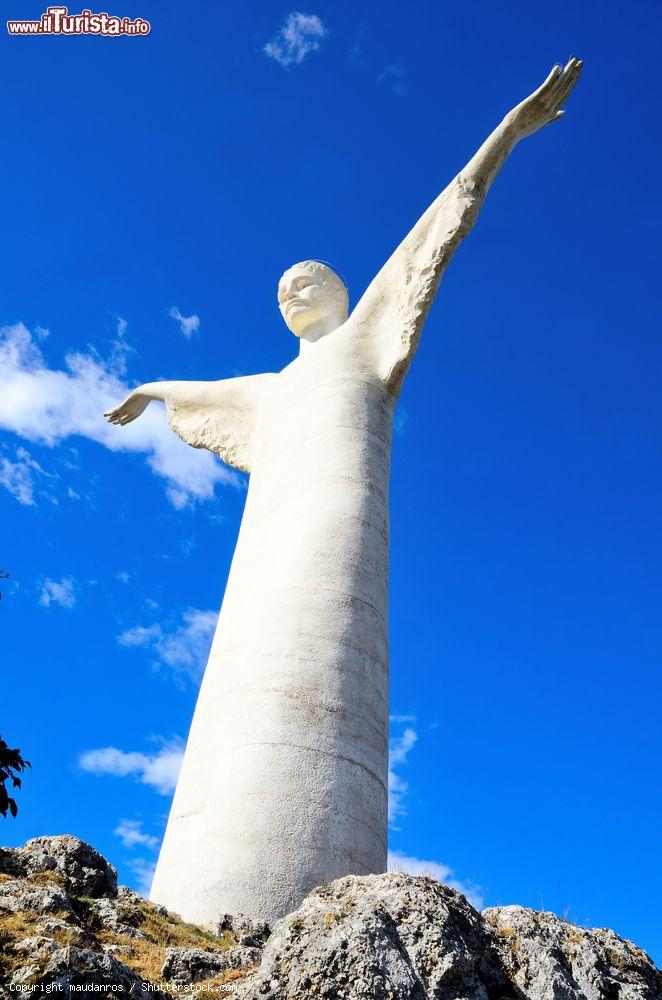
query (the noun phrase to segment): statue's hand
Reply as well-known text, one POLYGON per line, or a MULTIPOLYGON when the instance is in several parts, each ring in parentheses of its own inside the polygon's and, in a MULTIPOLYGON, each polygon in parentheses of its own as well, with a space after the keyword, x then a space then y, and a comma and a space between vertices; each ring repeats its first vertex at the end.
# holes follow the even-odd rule
POLYGON ((583 63, 572 57, 564 69, 559 65, 555 65, 544 83, 530 96, 523 101, 506 116, 505 122, 509 128, 513 130, 518 139, 534 133, 546 125, 561 118, 565 112, 560 108, 567 100, 579 77, 583 63))
POLYGON ((142 414, 153 397, 145 392, 140 387, 129 394, 123 402, 113 409, 105 412, 104 415, 110 423, 118 425, 124 425, 134 420, 142 414))

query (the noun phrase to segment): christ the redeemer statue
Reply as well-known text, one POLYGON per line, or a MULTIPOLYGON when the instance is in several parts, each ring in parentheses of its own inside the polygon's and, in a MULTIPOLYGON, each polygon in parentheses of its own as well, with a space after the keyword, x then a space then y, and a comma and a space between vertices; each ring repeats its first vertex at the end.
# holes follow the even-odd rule
POLYGON ((208 382, 165 381, 141 386, 105 416, 121 426, 137 418, 152 399, 164 402, 171 427, 190 446, 212 450, 230 466, 251 473, 244 515, 221 610, 152 887, 151 898, 197 924, 210 923, 226 912, 273 920, 294 909, 314 886, 344 875, 384 872, 387 852, 388 653, 389 471, 394 406, 444 271, 460 242, 471 230, 491 183, 518 141, 563 116, 561 108, 578 79, 582 63, 572 58, 563 69, 556 65, 540 88, 508 114, 470 161, 426 211, 369 286, 350 315, 345 284, 328 266, 312 259, 292 266, 279 280, 278 304, 285 323, 300 342, 299 355, 280 372, 208 382))

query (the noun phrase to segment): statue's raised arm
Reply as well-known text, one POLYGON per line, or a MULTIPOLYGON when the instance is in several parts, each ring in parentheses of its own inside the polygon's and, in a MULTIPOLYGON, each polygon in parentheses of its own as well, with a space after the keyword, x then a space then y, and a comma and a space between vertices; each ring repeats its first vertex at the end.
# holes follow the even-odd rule
POLYGON ((244 472, 250 472, 254 429, 259 399, 263 385, 274 376, 267 374, 234 378, 218 381, 164 381, 145 384, 132 391, 124 401, 104 414, 110 423, 123 426, 138 418, 152 400, 164 402, 170 427, 188 444, 196 448, 203 448, 218 454, 227 465, 244 472))
POLYGON ((473 226, 488 190, 499 171, 519 140, 563 116, 561 109, 575 85, 583 63, 573 57, 565 67, 555 65, 544 83, 530 96, 510 111, 469 162, 427 210, 374 279, 352 313, 352 321, 365 344, 370 345, 379 373, 393 394, 397 394, 419 342, 420 333, 446 267, 456 249, 473 226))

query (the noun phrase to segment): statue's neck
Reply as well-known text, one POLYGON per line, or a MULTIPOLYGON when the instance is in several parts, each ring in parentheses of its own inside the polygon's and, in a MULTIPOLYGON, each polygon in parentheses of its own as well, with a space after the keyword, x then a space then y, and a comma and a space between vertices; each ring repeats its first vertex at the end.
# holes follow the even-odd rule
POLYGON ((305 336, 299 337, 299 357, 307 356, 310 352, 314 351, 319 344, 323 339, 343 325, 346 319, 341 319, 337 317, 323 317, 305 331, 305 336))

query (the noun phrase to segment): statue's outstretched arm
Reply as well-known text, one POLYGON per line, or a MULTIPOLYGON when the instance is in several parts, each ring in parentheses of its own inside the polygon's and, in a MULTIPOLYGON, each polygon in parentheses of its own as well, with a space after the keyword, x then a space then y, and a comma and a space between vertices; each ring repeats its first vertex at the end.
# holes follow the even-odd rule
POLYGON ((170 382, 164 381, 144 384, 135 389, 118 405, 104 414, 108 422, 116 425, 123 426, 137 419, 144 411, 152 400, 165 402, 165 391, 177 392, 177 386, 186 385, 186 383, 170 382))
POLYGON ((477 185, 485 194, 510 153, 521 139, 538 131, 545 126, 563 117, 564 113, 561 107, 567 100, 578 79, 583 63, 573 57, 564 68, 556 64, 542 85, 531 95, 510 111, 456 178, 464 184, 477 185))
POLYGON ((352 320, 361 335, 361 343, 374 347, 379 372, 393 393, 397 393, 418 345, 421 330, 442 276, 456 249, 473 226, 488 190, 508 156, 520 140, 561 117, 563 105, 577 82, 582 66, 582 62, 572 58, 565 67, 555 66, 541 86, 507 115, 469 162, 425 212, 373 281, 352 314, 352 320))
POLYGON ((229 466, 250 473, 253 433, 262 389, 273 376, 266 374, 215 381, 164 381, 145 384, 132 391, 122 403, 104 414, 110 423, 123 426, 140 416, 153 399, 165 403, 169 425, 188 445, 216 452, 229 466))

